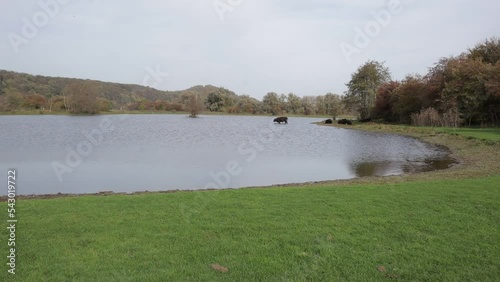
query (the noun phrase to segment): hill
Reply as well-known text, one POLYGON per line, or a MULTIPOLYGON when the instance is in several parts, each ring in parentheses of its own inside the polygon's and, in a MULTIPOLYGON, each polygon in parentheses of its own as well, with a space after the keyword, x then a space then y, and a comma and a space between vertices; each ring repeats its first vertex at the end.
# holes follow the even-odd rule
MULTIPOLYGON (((30 97, 36 97, 39 101, 38 106, 43 107, 41 100, 49 101, 55 100, 59 97, 64 97, 70 85, 78 85, 78 88, 86 90, 91 89, 96 92, 96 98, 109 102, 111 108, 117 109, 126 107, 135 103, 156 102, 167 102, 180 104, 182 99, 183 94, 193 93, 199 95, 199 98, 204 102, 210 93, 223 93, 234 100, 238 100, 238 96, 232 91, 223 88, 210 85, 197 85, 185 90, 173 91, 164 91, 141 85, 106 82, 95 80, 35 75, 4 70, 0 70, 0 97, 5 98, 0 100, 0 109, 7 110, 13 110, 21 104, 26 104, 26 99, 30 100, 30 97)), ((26 108, 32 108, 29 100, 26 108)), ((36 104, 34 108, 38 108, 36 104)))

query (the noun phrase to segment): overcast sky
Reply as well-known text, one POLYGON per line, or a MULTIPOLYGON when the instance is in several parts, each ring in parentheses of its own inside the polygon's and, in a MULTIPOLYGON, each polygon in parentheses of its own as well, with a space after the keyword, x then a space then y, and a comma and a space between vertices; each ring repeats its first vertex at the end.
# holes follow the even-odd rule
POLYGON ((500 37, 500 2, 489 0, 446 0, 440 1, 420 0, 401 0, 398 6, 396 0, 365 1, 357 0, 164 0, 137 1, 121 0, 35 0, 11 1, 1 0, 0 5, 0 69, 50 76, 73 77, 153 86, 163 90, 181 90, 192 86, 209 84, 225 87, 239 94, 248 94, 259 99, 268 92, 287 93, 292 92, 299 95, 322 95, 328 92, 343 94, 352 72, 368 60, 384 61, 395 79, 402 79, 408 73, 424 73, 441 57, 458 54, 480 41, 493 36, 500 37), (45 8, 39 3, 49 3, 45 8))

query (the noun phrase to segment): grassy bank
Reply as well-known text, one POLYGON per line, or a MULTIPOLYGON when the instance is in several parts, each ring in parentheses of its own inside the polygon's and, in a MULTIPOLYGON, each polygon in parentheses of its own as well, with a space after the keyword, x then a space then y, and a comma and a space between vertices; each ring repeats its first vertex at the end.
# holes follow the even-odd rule
POLYGON ((488 128, 478 128, 462 127, 458 128, 448 127, 418 127, 403 125, 398 125, 368 124, 358 124, 353 128, 365 130, 371 130, 397 133, 414 135, 418 137, 422 135, 430 135, 445 134, 464 137, 468 138, 470 140, 477 139, 485 141, 500 141, 500 127, 488 128))
POLYGON ((494 141, 500 141, 500 128, 442 128, 442 129, 438 128, 434 130, 439 131, 450 134, 462 136, 479 139, 494 141))
MULTIPOLYGON (((378 177, 285 187, 243 189, 235 190, 55 198, 51 199, 20 199, 17 205, 17 265, 15 281, 136 281, 384 281, 388 279, 438 281, 496 281, 500 275, 500 171, 499 143, 425 129, 371 124, 359 125, 359 129, 406 134, 449 147, 462 164, 448 170, 393 177, 378 177)), ((7 281, 12 278, 4 264, 0 280, 7 281)), ((8 238, 7 228, 0 228, 0 238, 8 238)), ((7 246, 4 239, 4 261, 7 254, 7 246)), ((7 214, 3 212, 0 219, 5 223, 7 214)))

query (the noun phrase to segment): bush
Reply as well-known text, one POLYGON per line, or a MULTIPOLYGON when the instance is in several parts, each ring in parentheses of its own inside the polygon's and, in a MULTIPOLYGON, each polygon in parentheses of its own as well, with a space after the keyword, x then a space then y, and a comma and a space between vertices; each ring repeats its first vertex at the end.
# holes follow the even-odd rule
POLYGON ((458 111, 455 109, 451 109, 441 115, 436 109, 430 107, 419 112, 411 114, 412 125, 417 126, 428 126, 437 127, 441 126, 448 127, 458 127, 461 122, 458 111))

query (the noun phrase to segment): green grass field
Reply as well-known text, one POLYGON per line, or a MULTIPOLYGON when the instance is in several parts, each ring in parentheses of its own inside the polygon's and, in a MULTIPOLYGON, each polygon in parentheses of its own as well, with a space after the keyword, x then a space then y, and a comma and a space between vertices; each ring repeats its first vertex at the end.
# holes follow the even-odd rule
POLYGON ((500 139, 500 128, 437 128, 436 131, 468 137, 487 140, 494 141, 499 141, 500 139))
MULTIPOLYGON (((158 194, 95 196, 20 201, 18 205, 18 265, 16 277, 19 281, 260 281, 383 281, 390 277, 404 280, 451 281, 463 280, 496 281, 500 275, 498 264, 500 256, 500 176, 477 179, 403 183, 382 185, 316 186, 158 194), (225 273, 212 269, 211 264, 219 264, 230 270, 225 273), (383 265, 385 272, 377 270, 383 265)), ((1 281, 7 281, 8 275, 5 269, 0 276, 1 281)), ((8 237, 4 227, 1 233, 2 238, 8 237)))
MULTIPOLYGON (((430 134, 425 129, 369 125, 359 125, 383 132, 403 132, 439 144, 449 146, 462 164, 452 169, 404 176, 367 178, 287 187, 255 188, 232 190, 99 196, 61 197, 46 199, 19 198, 17 203, 16 256, 16 276, 7 273, 8 229, 0 228, 1 248, 4 259, 0 281, 313 281, 384 281, 391 279, 406 281, 498 281, 500 274, 500 144, 446 134, 430 134)), ((4 201, 4 212, 0 213, 0 219, 7 227, 7 205, 4 201)), ((479 138, 489 140, 494 131, 483 133, 479 138)))
MULTIPOLYGON (((461 127, 457 128, 445 127, 417 127, 405 125, 400 125, 368 124, 362 124, 354 121, 354 126, 341 125, 333 124, 328 126, 340 127, 349 128, 354 128, 366 130, 377 130, 395 132, 406 134, 410 133, 421 133, 419 134, 428 133, 444 133, 452 135, 461 136, 466 137, 470 139, 475 139, 493 141, 493 142, 500 141, 500 127, 486 128, 475 128, 461 127)), ((316 124, 323 125, 325 124, 317 123, 316 124)))

